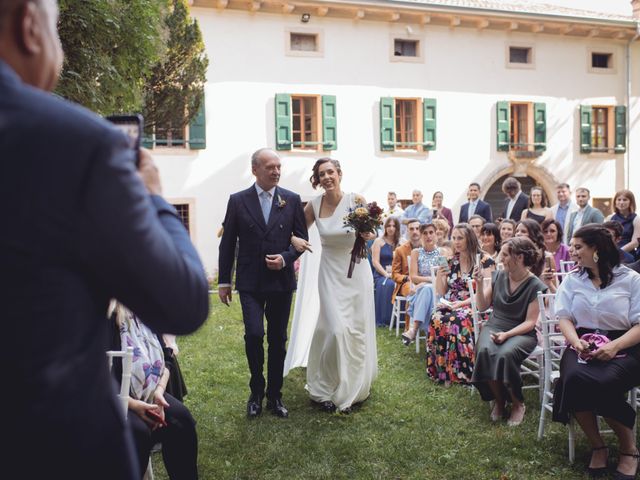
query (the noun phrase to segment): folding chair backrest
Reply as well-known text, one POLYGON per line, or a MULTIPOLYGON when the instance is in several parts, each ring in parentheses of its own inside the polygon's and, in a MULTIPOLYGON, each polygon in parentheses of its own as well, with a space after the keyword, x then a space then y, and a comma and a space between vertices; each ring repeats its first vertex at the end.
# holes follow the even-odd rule
POLYGON ((480 325, 478 308, 477 307, 476 294, 472 278, 469 278, 467 282, 468 289, 470 294, 471 304, 471 310, 473 323, 474 335, 474 340, 477 342, 479 335, 479 329, 480 325))
POLYGON ((111 370, 113 365, 113 358, 118 357, 122 358, 122 374, 120 392, 118 396, 121 402, 125 419, 128 411, 128 404, 130 388, 133 357, 133 347, 127 347, 127 349, 122 351, 107 351, 109 370, 111 370))
POLYGON ((545 373, 545 381, 552 379, 552 371, 559 371, 559 361, 564 349, 564 343, 562 335, 556 331, 558 320, 556 319, 554 306, 555 298, 555 294, 538 292, 537 298, 539 309, 539 326, 541 330, 544 361, 543 361, 545 373))

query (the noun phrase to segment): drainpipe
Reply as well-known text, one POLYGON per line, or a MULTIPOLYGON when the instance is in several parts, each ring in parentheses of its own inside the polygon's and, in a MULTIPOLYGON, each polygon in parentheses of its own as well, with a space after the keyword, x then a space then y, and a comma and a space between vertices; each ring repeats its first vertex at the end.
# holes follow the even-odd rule
POLYGON ((640 21, 636 16, 636 32, 633 38, 629 40, 626 46, 626 66, 627 84, 626 99, 627 111, 626 120, 627 142, 627 147, 625 157, 626 170, 625 181, 625 188, 630 190, 630 169, 631 133, 630 129, 631 105, 630 98, 631 100, 631 61, 630 50, 631 44, 639 38, 640 38, 640 21))

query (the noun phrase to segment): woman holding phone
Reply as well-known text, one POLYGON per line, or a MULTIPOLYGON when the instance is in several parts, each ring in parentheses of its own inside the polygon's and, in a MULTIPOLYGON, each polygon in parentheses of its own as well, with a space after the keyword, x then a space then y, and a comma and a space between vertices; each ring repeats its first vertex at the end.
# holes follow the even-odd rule
POLYGON ((494 423, 506 416, 506 403, 511 402, 511 411, 508 422, 509 426, 517 426, 522 422, 525 412, 524 398, 522 394, 520 368, 522 363, 536 347, 537 343, 535 328, 539 313, 536 293, 546 291, 547 287, 531 272, 531 268, 538 263, 541 252, 527 237, 518 237, 504 242, 500 254, 504 269, 495 272, 491 284, 485 286, 483 269, 475 269, 475 276, 477 287, 476 300, 478 309, 484 310, 493 304, 493 309, 488 322, 482 327, 476 348, 476 361, 472 379, 472 383, 477 387, 483 400, 493 402, 490 418, 494 423))
MULTIPOLYGON (((122 305, 114 301, 110 308, 111 346, 112 350, 121 350, 123 346, 134 346, 134 353, 127 421, 131 427, 141 473, 147 469, 151 449, 157 443, 162 443, 162 455, 169 478, 179 480, 198 479, 197 462, 198 443, 194 419, 186 406, 166 392, 169 376, 169 369, 166 362, 170 360, 166 355, 160 338, 147 327, 131 312, 122 305)), ((114 374, 121 378, 121 366, 114 363, 114 374)))
POLYGON ((439 268, 436 275, 436 294, 444 299, 438 302, 431 317, 427 339, 427 373, 430 378, 441 384, 461 383, 465 384, 470 382, 474 363, 473 324, 470 293, 468 287, 468 281, 476 264, 479 263, 486 276, 496 263, 487 255, 481 252, 477 237, 469 225, 464 222, 453 227, 452 236, 454 255, 448 262, 446 267, 439 268))

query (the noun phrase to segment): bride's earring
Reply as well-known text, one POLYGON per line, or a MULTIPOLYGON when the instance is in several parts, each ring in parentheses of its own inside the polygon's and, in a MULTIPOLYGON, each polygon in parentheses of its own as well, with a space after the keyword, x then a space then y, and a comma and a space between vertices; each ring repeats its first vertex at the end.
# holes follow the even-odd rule
POLYGON ((599 256, 596 250, 595 252, 594 250, 593 257, 592 256, 594 263, 598 263, 599 259, 599 256))

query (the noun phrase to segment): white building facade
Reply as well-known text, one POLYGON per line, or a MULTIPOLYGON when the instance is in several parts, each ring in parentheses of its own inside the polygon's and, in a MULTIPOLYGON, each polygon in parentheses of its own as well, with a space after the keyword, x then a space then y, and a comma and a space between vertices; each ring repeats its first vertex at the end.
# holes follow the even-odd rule
POLYGON ((314 161, 323 155, 341 160, 343 171, 343 188, 384 204, 387 191, 396 191, 399 198, 410 198, 412 189, 423 190, 428 205, 433 191, 443 191, 445 202, 457 214, 470 182, 479 182, 485 191, 496 191, 505 175, 521 176, 524 184, 539 183, 553 199, 557 182, 590 188, 593 198, 609 199, 617 189, 640 186, 640 134, 639 113, 640 40, 636 40, 637 22, 630 16, 612 15, 540 6, 521 11, 514 6, 477 0, 338 2, 194 0, 191 13, 199 21, 210 63, 205 93, 205 112, 200 127, 207 140, 191 148, 154 147, 167 198, 180 207, 209 273, 216 271, 220 230, 229 194, 251 185, 250 154, 264 145, 280 151, 283 167, 281 186, 300 193, 304 201, 317 194, 308 181, 314 161))

